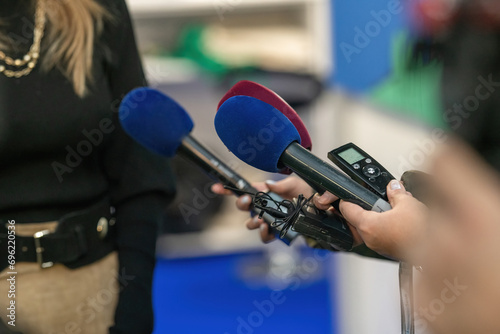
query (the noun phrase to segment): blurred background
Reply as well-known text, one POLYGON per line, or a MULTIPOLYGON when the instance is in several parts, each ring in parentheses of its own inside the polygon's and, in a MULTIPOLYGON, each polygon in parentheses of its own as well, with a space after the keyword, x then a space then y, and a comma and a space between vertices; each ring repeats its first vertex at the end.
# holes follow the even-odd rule
MULTIPOLYGON (((441 124, 439 109, 439 88, 440 66, 430 61, 412 61, 416 36, 410 24, 412 16, 411 1, 379 0, 128 0, 150 85, 161 90, 182 104, 195 122, 194 136, 243 176, 251 181, 276 180, 281 176, 261 172, 242 163, 225 148, 216 135, 213 123, 218 101, 233 84, 244 79, 258 82, 277 92, 298 112, 308 128, 313 140, 313 153, 326 160, 327 152, 351 141, 373 156, 398 178, 408 169, 425 170, 424 160, 434 151, 433 129, 441 124)), ((156 314, 156 333, 194 334, 273 333, 351 333, 392 334, 400 333, 398 266, 394 263, 368 259, 352 254, 333 253, 308 249, 300 239, 290 246, 277 241, 267 245, 262 244, 256 231, 248 231, 243 224, 248 215, 234 209, 235 198, 216 198, 209 190, 212 181, 199 170, 180 159, 174 158, 178 179, 178 198, 169 210, 169 218, 158 244, 158 265, 155 276, 154 299, 156 314)))

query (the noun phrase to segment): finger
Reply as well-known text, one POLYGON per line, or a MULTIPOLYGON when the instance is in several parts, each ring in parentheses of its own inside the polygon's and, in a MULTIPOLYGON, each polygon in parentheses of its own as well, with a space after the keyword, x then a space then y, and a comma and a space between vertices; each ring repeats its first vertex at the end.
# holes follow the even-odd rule
POLYGON ((249 195, 243 195, 237 199, 236 204, 237 208, 243 211, 249 211, 252 204, 252 197, 249 195))
POLYGON ((351 232, 353 237, 353 248, 358 246, 364 243, 360 235, 355 227, 349 223, 347 225, 351 232))
POLYGON ((319 196, 319 194, 315 195, 313 199, 314 203, 314 204, 317 208, 322 210, 326 210, 330 207, 332 203, 338 199, 338 197, 334 195, 329 192, 325 192, 323 195, 319 196))
POLYGON ((250 230, 258 229, 260 227, 261 223, 264 223, 264 221, 259 219, 258 216, 257 216, 249 218, 246 222, 246 227, 250 230))
POLYGON ((283 197, 283 198, 291 200, 292 199, 300 194, 302 194, 307 197, 311 196, 313 192, 310 186, 303 180, 293 176, 287 178, 277 182, 270 180, 266 181, 266 184, 269 190, 283 197))
POLYGON ((275 239, 275 237, 274 235, 269 233, 269 227, 267 223, 263 223, 261 224, 260 225, 260 235, 263 242, 267 243, 275 239))
MULTIPOLYGON (((237 199, 236 204, 237 208, 243 211, 249 211, 252 205, 253 200, 253 196, 249 195, 244 195, 242 196, 241 196, 237 199)), ((269 190, 264 182, 259 182, 257 183, 253 183, 252 186, 258 191, 266 192, 269 190)))
POLYGON ((233 193, 229 190, 224 188, 224 186, 220 183, 216 183, 211 186, 211 191, 216 194, 223 195, 233 195, 233 193))
POLYGON ((269 190, 269 188, 266 182, 268 181, 264 182, 258 182, 252 183, 252 186, 259 191, 264 192, 270 191, 269 190))
POLYGON ((358 205, 353 203, 342 200, 339 206, 341 212, 345 219, 357 229, 359 230, 362 226, 361 226, 365 220, 367 215, 372 212, 365 210, 358 205))
POLYGON ((406 190, 402 182, 394 179, 390 181, 386 188, 387 188, 388 193, 395 194, 402 192, 406 192, 406 190))
POLYGON ((387 186, 386 191, 387 189, 387 195, 390 203, 392 207, 396 206, 399 201, 404 197, 408 196, 405 188, 402 183, 402 182, 396 180, 392 180, 387 186))
POLYGON ((356 204, 344 201, 340 201, 340 209, 342 214, 351 225, 355 227, 357 233, 352 235, 354 236, 356 244, 362 241, 371 249, 381 254, 387 252, 384 247, 386 246, 385 241, 380 238, 384 236, 385 227, 380 218, 381 214, 371 211, 365 210, 356 204), (355 238, 359 237, 359 239, 355 238))

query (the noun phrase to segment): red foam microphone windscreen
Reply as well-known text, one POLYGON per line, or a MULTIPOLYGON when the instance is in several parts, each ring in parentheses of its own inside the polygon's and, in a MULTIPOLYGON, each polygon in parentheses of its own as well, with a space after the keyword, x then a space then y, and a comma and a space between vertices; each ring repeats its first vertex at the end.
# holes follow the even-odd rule
POLYGON ((234 96, 247 96, 255 98, 272 106, 278 110, 290 120, 297 130, 301 139, 301 145, 305 148, 311 150, 312 146, 311 138, 303 122, 295 110, 283 99, 273 91, 262 85, 251 81, 243 80, 235 84, 223 97, 220 101, 217 108, 218 110, 225 101, 234 96))

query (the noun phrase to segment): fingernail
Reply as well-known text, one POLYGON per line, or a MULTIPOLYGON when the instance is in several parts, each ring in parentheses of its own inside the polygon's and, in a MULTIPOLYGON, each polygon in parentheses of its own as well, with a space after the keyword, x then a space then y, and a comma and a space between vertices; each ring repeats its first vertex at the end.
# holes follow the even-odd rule
POLYGON ((260 228, 261 231, 264 231, 266 227, 266 225, 265 224, 261 224, 259 228, 260 228))
POLYGON ((277 183, 273 180, 266 180, 265 183, 268 184, 273 185, 277 183))
POLYGON ((259 217, 257 216, 256 215, 253 219, 254 224, 255 223, 258 223, 259 221, 259 217))
POLYGON ((401 189, 401 184, 396 180, 392 180, 390 184, 391 191, 392 190, 397 190, 401 189))
POLYGON ((241 200, 241 203, 244 204, 249 204, 251 201, 251 197, 248 195, 244 195, 241 200))

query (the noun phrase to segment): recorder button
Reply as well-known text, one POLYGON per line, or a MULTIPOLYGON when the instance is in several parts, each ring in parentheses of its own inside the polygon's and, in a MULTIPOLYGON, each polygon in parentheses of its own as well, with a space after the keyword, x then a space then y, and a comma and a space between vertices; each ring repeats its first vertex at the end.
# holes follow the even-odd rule
POLYGON ((368 177, 374 178, 379 176, 380 174, 380 169, 377 167, 373 165, 368 165, 363 168, 363 173, 368 177))

